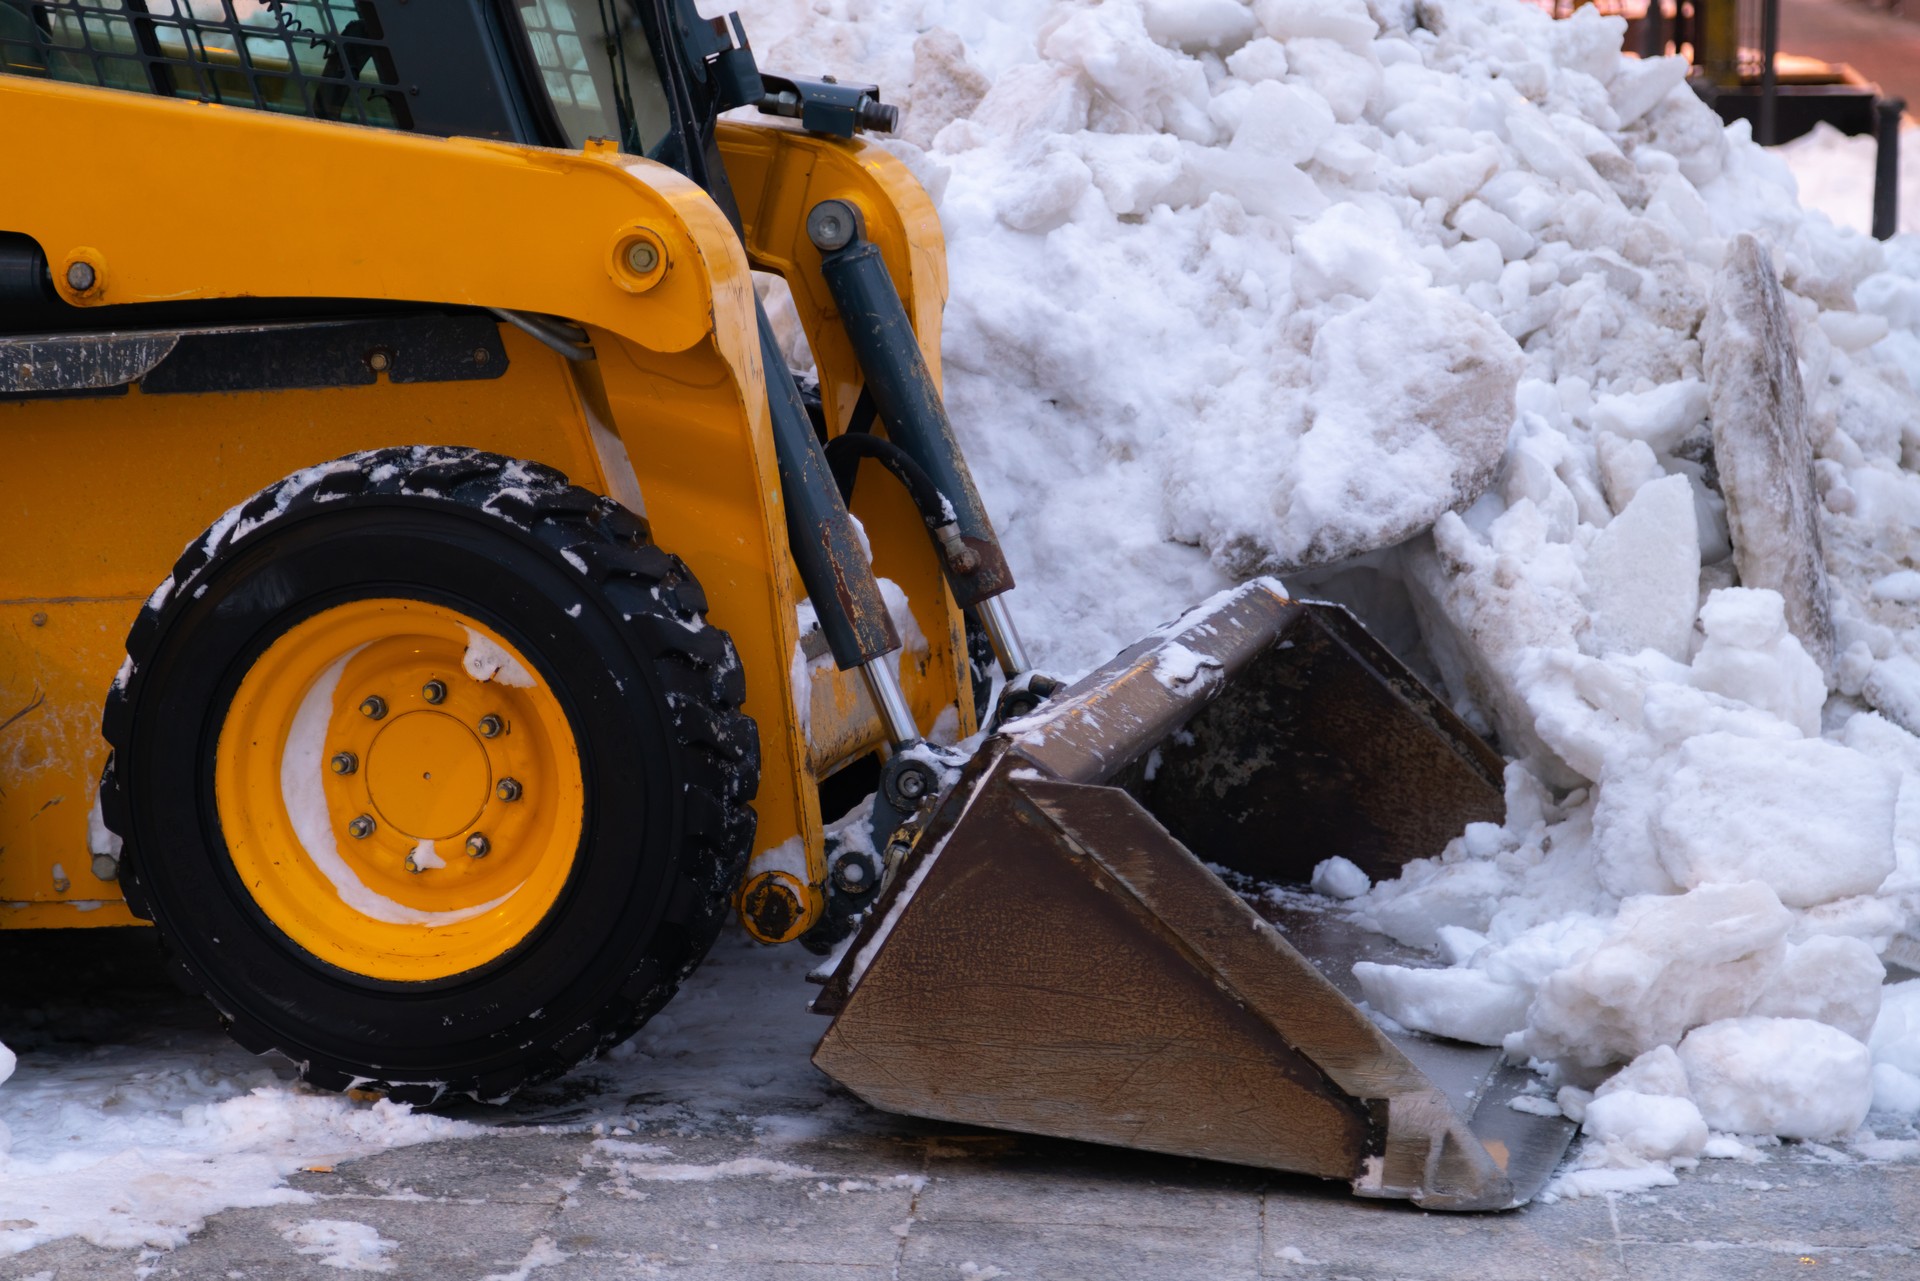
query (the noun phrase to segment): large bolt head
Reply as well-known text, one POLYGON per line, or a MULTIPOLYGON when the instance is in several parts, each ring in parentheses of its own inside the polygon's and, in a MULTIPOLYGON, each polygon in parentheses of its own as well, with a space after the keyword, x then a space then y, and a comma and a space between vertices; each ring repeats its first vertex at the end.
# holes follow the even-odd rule
POLYGON ((812 243, 823 252, 834 252, 846 247, 859 233, 859 215, 852 205, 842 200, 826 200, 815 205, 807 217, 806 228, 812 243))
POLYGON ((97 279, 97 273, 92 265, 83 261, 76 261, 69 265, 66 274, 67 283, 74 291, 83 293, 93 288, 97 279))
POLYGON ((478 730, 482 737, 490 739, 498 736, 504 731, 504 723, 498 715, 489 714, 482 717, 478 723, 478 730))
POLYGON ((496 788, 496 795, 502 802, 514 802, 519 800, 523 794, 522 785, 516 780, 512 778, 502 778, 496 788))
POLYGON ((95 853, 91 861, 93 874, 98 880, 110 882, 118 879, 118 859, 111 854, 95 853))
POLYGON ((479 832, 474 832, 468 837, 465 843, 466 852, 473 858, 484 858, 491 852, 491 846, 487 837, 479 832))
POLYGON ((376 825, 374 820, 368 815, 363 814, 352 819, 348 825, 349 834, 356 839, 366 839, 375 831, 376 825))
POLYGON ((420 874, 423 869, 416 861, 414 856, 410 853, 406 857, 404 861, 404 869, 411 874, 420 874))
POLYGON ((652 272, 658 264, 659 254, 654 245, 645 240, 635 240, 629 246, 626 252, 627 265, 636 273, 643 276, 652 272))
POLYGON ((872 889, 876 881, 875 871, 868 856, 854 852, 848 852, 836 860, 833 866, 833 876, 835 884, 842 892, 849 894, 860 894, 872 889))
POLYGON ((431 680, 422 687, 422 697, 428 704, 437 705, 443 702, 447 695, 447 686, 439 680, 431 680))
POLYGON ((335 754, 330 761, 330 767, 335 774, 343 776, 355 774, 357 767, 357 758, 354 753, 347 751, 342 751, 335 754))
POLYGON ((361 713, 371 719, 378 720, 383 718, 387 713, 387 706, 383 698, 377 695, 370 695, 358 706, 361 713))

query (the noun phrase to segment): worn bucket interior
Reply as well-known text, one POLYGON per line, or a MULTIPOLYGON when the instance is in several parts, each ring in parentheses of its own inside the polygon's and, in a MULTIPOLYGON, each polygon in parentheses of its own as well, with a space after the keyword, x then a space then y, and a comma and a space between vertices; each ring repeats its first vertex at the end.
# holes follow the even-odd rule
POLYGON ((1304 882, 1321 859, 1342 854, 1382 879, 1411 859, 1437 854, 1468 822, 1501 820, 1500 759, 1339 607, 1295 602, 1255 582, 1140 643, 986 745, 951 792, 814 1005, 835 1017, 813 1058, 819 1068, 876 1107, 930 1118, 1215 1159, 1348 1181, 1360 1195, 1411 1199, 1433 1209, 1503 1209, 1532 1198, 1571 1140, 1571 1124, 1506 1106, 1529 1079, 1492 1050, 1383 1030, 1358 1007, 1355 960, 1408 961, 1405 951, 1306 896, 1264 895, 1251 907, 1208 864, 1274 883, 1304 882))

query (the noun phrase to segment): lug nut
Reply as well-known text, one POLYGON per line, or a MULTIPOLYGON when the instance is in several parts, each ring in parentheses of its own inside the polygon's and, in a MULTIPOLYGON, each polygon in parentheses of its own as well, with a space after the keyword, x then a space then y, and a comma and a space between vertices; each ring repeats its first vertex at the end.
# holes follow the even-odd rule
POLYGON ((488 838, 481 833, 475 832, 468 837, 465 843, 466 850, 472 858, 485 858, 490 852, 491 847, 488 838))
POLYGON ((359 706, 361 713, 371 719, 378 720, 383 718, 387 713, 387 706, 383 698, 375 694, 366 698, 359 706))
POLYGON ((438 680, 431 680, 422 687, 422 697, 428 704, 437 705, 445 700, 447 693, 447 689, 444 683, 438 680))
POLYGON ((336 774, 344 776, 354 774, 357 769, 357 757, 353 752, 343 751, 332 756, 330 763, 332 771, 336 774))
POLYGON ((504 724, 500 717, 493 714, 489 714, 482 717, 478 723, 478 729, 481 736, 490 739, 498 736, 503 732, 504 724))
POLYGON ((496 787, 496 795, 502 802, 514 802, 520 799, 522 792, 522 786, 517 780, 510 778, 502 778, 496 787))
POLYGON ((411 853, 406 856, 404 863, 404 869, 411 874, 420 874, 423 870, 418 864, 411 853))
POLYGON ((373 819, 369 815, 363 814, 352 819, 348 825, 349 834, 356 839, 364 839, 368 837, 375 831, 376 825, 373 819))

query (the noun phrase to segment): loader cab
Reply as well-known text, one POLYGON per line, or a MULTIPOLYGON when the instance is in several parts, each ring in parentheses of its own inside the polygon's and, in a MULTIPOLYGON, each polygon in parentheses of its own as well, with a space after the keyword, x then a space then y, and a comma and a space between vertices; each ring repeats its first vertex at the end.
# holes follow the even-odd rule
POLYGON ((730 53, 746 54, 738 24, 699 18, 691 0, 146 0, 0 0, 0 72, 432 135, 491 138, 531 145, 577 148, 596 138, 616 140, 624 150, 662 160, 699 180, 704 140, 718 111, 741 103, 741 94, 714 90, 730 53))

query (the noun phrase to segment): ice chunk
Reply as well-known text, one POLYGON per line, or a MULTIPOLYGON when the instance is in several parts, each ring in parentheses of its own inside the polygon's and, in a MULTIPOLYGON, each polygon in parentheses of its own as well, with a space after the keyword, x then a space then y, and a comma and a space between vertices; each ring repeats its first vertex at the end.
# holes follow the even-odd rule
POLYGON ((1865 312, 1842 311, 1823 311, 1817 319, 1821 329, 1836 348, 1849 352, 1864 351, 1888 335, 1890 327, 1887 317, 1865 312))
POLYGON ((1310 885, 1315 892, 1337 899, 1353 899, 1365 894, 1371 886, 1370 877, 1353 862, 1343 857, 1336 856, 1322 861, 1313 870, 1310 885))
POLYGON ((1589 547, 1584 571, 1593 608, 1593 635, 1599 651, 1654 649, 1684 662, 1690 649, 1699 590, 1700 552, 1691 484, 1687 477, 1675 474, 1641 486, 1625 510, 1612 520, 1589 547))
POLYGON ((1421 969, 1362 961, 1352 967, 1371 1007, 1406 1027, 1475 1044, 1500 1047, 1507 1036, 1525 1026, 1532 994, 1527 988, 1497 980, 1483 971, 1465 968, 1421 969))
POLYGON ((1920 1113, 1920 1078, 1888 1063, 1875 1063, 1872 1069, 1873 1110, 1905 1115, 1920 1113))
POLYGON ((1708 397, 1706 385, 1696 379, 1680 379, 1643 392, 1606 395, 1595 401, 1593 417, 1596 428, 1625 438, 1643 441, 1657 452, 1669 452, 1707 417, 1708 397))
POLYGON ((1887 719, 1910 733, 1920 733, 1920 663, 1905 653, 1894 653, 1874 663, 1861 683, 1861 696, 1887 719))
POLYGON ((1905 603, 1920 602, 1920 571, 1906 569, 1884 575, 1873 582, 1870 593, 1873 600, 1905 603))
POLYGON ((1369 13, 1364 0, 1254 0, 1252 11, 1268 34, 1279 41, 1304 37, 1321 37, 1334 40, 1356 50, 1366 48, 1379 33, 1379 27, 1369 13))
MULTIPOLYGON (((1386 215, 1356 204, 1335 205, 1294 237, 1293 288, 1302 301, 1320 302, 1344 295, 1370 300, 1390 282, 1430 283, 1431 273, 1410 259, 1398 227, 1386 215)), ((1302 144, 1309 152, 1317 145, 1315 120, 1309 117, 1301 121, 1258 126, 1259 146, 1277 148, 1283 156, 1302 144)), ((1407 294, 1396 301, 1413 316, 1425 311, 1440 295, 1407 294)), ((1255 93, 1300 96, 1300 91, 1281 85, 1267 85, 1255 93)), ((1325 128, 1333 127, 1329 116, 1325 128)))
POLYGON ((1610 84, 1612 105, 1620 125, 1624 127, 1640 119, 1675 88, 1684 83, 1688 72, 1688 61, 1676 56, 1625 62, 1610 84))
POLYGON ((1708 383, 1715 458, 1742 584, 1779 591, 1784 598, 1787 624, 1825 673, 1833 669, 1835 655, 1830 593, 1823 553, 1806 404, 1791 323, 1769 252, 1752 235, 1737 236, 1716 282, 1702 330, 1703 358, 1708 383))
POLYGON ((1838 1029, 1805 1019, 1745 1017, 1723 1020, 1694 1029, 1682 1040, 1678 1051, 1696 1101, 1709 1126, 1719 1131, 1818 1140, 1844 1138, 1863 1123, 1873 1098, 1872 1061, 1866 1046, 1838 1029))
POLYGON ((1789 907, 1807 907, 1875 890, 1895 868, 1894 823, 1900 780, 1896 770, 1843 746, 1816 739, 1771 742, 1720 732, 1693 737, 1679 750, 1678 767, 1666 779, 1651 830, 1662 866, 1680 887, 1764 881, 1789 907))
POLYGON ((1699 616, 1707 638, 1693 664, 1691 683, 1696 687, 1773 713, 1810 737, 1818 735, 1827 690, 1818 666, 1788 629, 1784 601, 1777 592, 1747 588, 1722 588, 1711 593, 1699 616))
POLYGON ((1782 960, 1791 916, 1767 885, 1752 882, 1738 885, 1708 885, 1677 896, 1646 895, 1624 901, 1604 943, 1542 983, 1532 1009, 1525 1047, 1539 1058, 1563 1058, 1594 1067, 1633 1058, 1657 1046, 1676 1042, 1692 1027, 1745 1013, 1782 960))
POLYGON ((1309 428, 1301 438, 1289 492, 1280 494, 1280 523, 1271 537, 1277 567, 1325 563, 1402 541, 1425 528, 1441 513, 1471 504, 1491 484, 1506 443, 1521 364, 1519 351, 1497 326, 1450 295, 1393 281, 1367 302, 1325 324, 1313 343, 1309 428))
MULTIPOLYGON (((1663 472, 1651 448, 1645 441, 1625 438, 1609 432, 1602 432, 1595 441, 1602 491, 1614 512, 1622 512, 1644 485, 1662 476, 1663 472)), ((1697 530, 1694 544, 1698 545, 1697 530)))
MULTIPOLYGON (((1335 128, 1335 118, 1323 99, 1309 91, 1275 81, 1265 81, 1254 86, 1230 147, 1234 150, 1260 157, 1264 163, 1299 165, 1309 161, 1335 128)), ((1338 221, 1333 211, 1304 231, 1295 249, 1310 254, 1313 250, 1315 234, 1338 221)), ((1353 206, 1339 206, 1341 216, 1357 212, 1353 206)), ((1398 260, 1400 270, 1406 269, 1405 259, 1398 260)))
POLYGON ((1241 0, 1145 0, 1144 17, 1147 32, 1160 43, 1197 51, 1203 49, 1239 49, 1255 31, 1254 17, 1241 0))
POLYGON ((1636 1157, 1653 1160, 1698 1156, 1708 1140, 1708 1127, 1700 1110, 1690 1098, 1623 1090, 1595 1097, 1584 1110, 1583 1131, 1636 1157))
POLYGON ((1748 1012, 1752 1016, 1807 1019, 1831 1025, 1863 1042, 1868 1040, 1880 1008, 1885 968, 1872 946, 1861 939, 1830 934, 1790 943, 1781 965, 1748 1012))
POLYGON ((1661 1045, 1639 1056, 1597 1088, 1594 1096, 1599 1097, 1622 1091, 1630 1091, 1645 1095, 1666 1095, 1689 1098, 1690 1090, 1684 1068, 1672 1046, 1661 1045))
POLYGON ((1883 990, 1880 1010, 1868 1041, 1875 1061, 1891 1066, 1920 1079, 1920 979, 1913 979, 1887 987, 1883 990))

